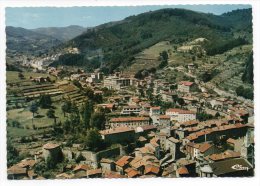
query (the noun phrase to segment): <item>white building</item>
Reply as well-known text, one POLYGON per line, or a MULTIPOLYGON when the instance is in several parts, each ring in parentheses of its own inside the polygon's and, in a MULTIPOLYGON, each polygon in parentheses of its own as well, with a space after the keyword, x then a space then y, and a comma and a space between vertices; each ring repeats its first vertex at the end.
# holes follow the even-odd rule
POLYGON ((121 88, 129 86, 133 84, 132 79, 128 78, 117 77, 115 76, 111 76, 105 79, 104 80, 104 87, 107 87, 109 89, 113 89, 120 90, 121 88))
POLYGON ((149 125, 150 121, 151 120, 147 117, 120 117, 118 118, 112 118, 109 122, 109 124, 111 128, 122 127, 126 127, 135 128, 141 126, 149 125))
POLYGON ((132 113, 137 114, 139 114, 141 111, 141 107, 139 106, 132 105, 128 106, 124 106, 121 112, 121 114, 123 114, 128 115, 132 113))
POLYGON ((189 93, 191 90, 191 89, 194 85, 194 83, 192 82, 185 81, 181 81, 180 83, 179 81, 178 87, 178 91, 181 92, 185 92, 189 93))
POLYGON ((179 109, 172 108, 167 110, 166 111, 166 115, 170 116, 171 117, 171 121, 183 122, 192 120, 196 120, 196 113, 192 111, 179 109))
POLYGON ((150 110, 149 115, 152 116, 156 116, 160 115, 160 107, 159 106, 157 107, 151 107, 150 110))

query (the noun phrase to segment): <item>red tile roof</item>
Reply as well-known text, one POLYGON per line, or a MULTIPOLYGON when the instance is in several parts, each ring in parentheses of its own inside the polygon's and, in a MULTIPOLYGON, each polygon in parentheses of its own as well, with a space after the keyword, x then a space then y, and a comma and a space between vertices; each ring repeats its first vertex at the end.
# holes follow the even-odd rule
POLYGON ((229 138, 227 141, 227 143, 235 144, 236 140, 232 138, 229 138))
POLYGON ((156 106, 158 107, 152 107, 149 109, 156 110, 160 110, 160 106, 156 106))
POLYGON ((117 165, 121 167, 122 167, 130 162, 128 161, 131 161, 132 157, 130 156, 125 156, 121 157, 118 161, 115 162, 116 164, 117 165))
POLYGON ((186 167, 183 166, 183 167, 178 168, 177 171, 180 175, 187 174, 189 174, 189 172, 186 167))
POLYGON ((147 130, 157 129, 157 127, 153 125, 143 125, 145 126, 141 126, 141 127, 144 131, 147 130))
POLYGON ((25 168, 20 167, 16 165, 13 166, 7 169, 7 173, 10 174, 26 174, 27 173, 27 169, 25 168))
POLYGON ((151 173, 158 174, 160 170, 159 167, 151 165, 147 165, 146 167, 145 165, 145 174, 151 173))
POLYGON ((90 169, 92 170, 88 170, 87 173, 89 175, 102 174, 102 173, 101 169, 90 169))
POLYGON ((73 171, 84 170, 86 171, 90 169, 90 167, 88 165, 84 164, 79 164, 81 165, 77 165, 73 170, 73 171))
POLYGON ((133 169, 132 169, 127 173, 128 177, 132 178, 133 177, 140 175, 139 172, 133 169))
POLYGON ((208 143, 203 143, 205 144, 201 144, 200 148, 199 146, 199 150, 202 154, 203 153, 209 149, 211 146, 212 148, 212 145, 208 143))
POLYGON ((31 167, 33 167, 35 164, 36 163, 35 160, 30 160, 24 159, 26 160, 23 160, 16 165, 23 168, 24 168, 28 166, 31 167))
POLYGON ((230 151, 226 151, 220 154, 213 154, 209 156, 209 160, 210 159, 214 161, 222 160, 232 158, 236 158, 240 157, 240 153, 238 152, 230 151))
POLYGON ((178 83, 181 85, 188 86, 194 85, 193 84, 195 83, 186 81, 182 81, 178 83))
POLYGON ((178 143, 179 141, 179 140, 173 137, 169 137, 171 138, 168 138, 168 140, 174 143, 178 143))
POLYGON ((166 112, 174 112, 180 114, 195 114, 195 112, 194 111, 186 110, 179 109, 175 108, 169 108, 171 109, 167 109, 166 112))
POLYGON ((160 115, 159 118, 160 120, 164 119, 167 120, 165 119, 170 120, 170 116, 166 115, 160 115))
POLYGON ((120 117, 118 118, 113 118, 109 121, 112 122, 122 122, 137 121, 135 122, 142 121, 149 121, 149 118, 147 117, 120 117))
POLYGON ((107 178, 127 178, 127 176, 119 174, 118 172, 109 171, 105 172, 105 173, 104 177, 107 178))
POLYGON ((112 163, 113 161, 109 159, 103 158, 100 160, 100 163, 112 163))
POLYGON ((187 121, 180 124, 186 126, 195 125, 199 123, 199 121, 195 120, 189 120, 191 121, 187 121))
POLYGON ((48 143, 44 145, 43 148, 47 150, 53 149, 58 147, 61 145, 50 143, 48 143))
POLYGON ((115 127, 117 128, 110 129, 99 131, 101 135, 108 135, 112 134, 121 133, 133 131, 135 130, 128 127, 115 127))

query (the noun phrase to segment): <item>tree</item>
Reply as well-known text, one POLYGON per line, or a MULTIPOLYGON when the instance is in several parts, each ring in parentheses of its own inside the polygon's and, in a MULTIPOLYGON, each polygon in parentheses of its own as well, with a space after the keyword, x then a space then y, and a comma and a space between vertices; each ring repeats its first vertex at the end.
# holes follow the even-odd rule
POLYGON ((168 60, 168 55, 167 50, 166 52, 165 50, 161 52, 160 55, 162 58, 162 60, 166 60, 164 61, 168 60))
POLYGON ((155 96, 153 100, 153 104, 158 106, 162 105, 162 96, 159 94, 155 96))
POLYGON ((242 86, 240 86, 236 88, 236 92, 238 96, 241 96, 247 99, 253 99, 254 95, 253 90, 250 88, 245 88, 242 86))
POLYGON ((19 79, 25 79, 24 75, 23 75, 20 71, 18 75, 19 79))
POLYGON ((73 113, 70 117, 71 117, 70 121, 71 119, 72 128, 72 132, 76 132, 75 130, 76 128, 79 132, 80 130, 80 125, 79 127, 80 122, 80 118, 79 114, 77 114, 73 113))
POLYGON ((93 105, 92 101, 89 100, 87 103, 85 103, 82 109, 82 112, 81 110, 83 120, 83 124, 86 129, 90 128, 90 121, 91 115, 93 111, 93 105))
POLYGON ((41 108, 50 108, 51 107, 52 101, 50 95, 41 95, 39 99, 39 102, 38 103, 41 108))
POLYGON ((89 99, 93 100, 94 96, 94 92, 90 87, 86 87, 84 90, 85 94, 89 99))
POLYGON ((55 110, 51 108, 51 110, 50 108, 47 112, 47 117, 50 118, 54 119, 54 123, 56 124, 56 121, 55 110))
POLYGON ((246 67, 243 74, 241 78, 243 82, 247 82, 248 83, 253 84, 254 80, 253 77, 254 79, 253 75, 254 77, 253 72, 253 53, 251 52, 246 62, 246 67))
POLYGON ((179 98, 178 97, 177 102, 181 107, 185 105, 185 102, 183 98, 179 98))
POLYGON ((68 119, 64 121, 66 122, 63 123, 63 128, 66 134, 67 133, 71 130, 71 123, 68 119))
POLYGON ((215 115, 216 118, 220 117, 220 113, 218 111, 215 115))
POLYGON ((12 165, 18 163, 16 162, 20 161, 19 152, 13 145, 11 141, 10 142, 10 138, 7 138, 7 165, 8 167, 12 165))
POLYGON ((56 167, 56 164, 54 159, 50 156, 49 156, 46 161, 46 165, 48 169, 52 169, 56 167))
POLYGON ((31 111, 33 115, 32 120, 32 124, 33 122, 33 121, 35 113, 37 113, 38 109, 38 107, 36 103, 34 102, 33 102, 30 107, 29 110, 30 108, 30 113, 31 111))
POLYGON ((79 88, 80 89, 82 89, 82 87, 81 83, 77 80, 73 80, 73 84, 79 88))
POLYGON ((159 64, 159 68, 163 68, 168 65, 168 55, 167 51, 164 51, 160 53, 161 63, 159 64))
POLYGON ((97 151, 103 147, 104 143, 100 134, 98 131, 99 130, 93 129, 89 129, 91 130, 88 130, 86 139, 85 144, 89 149, 93 151, 97 151))
POLYGON ((66 115, 66 113, 70 113, 71 111, 72 103, 70 101, 66 101, 66 102, 62 104, 61 108, 64 114, 64 118, 66 115))
POLYGON ((201 113, 197 113, 197 119, 200 121, 204 121, 208 120, 213 119, 213 116, 211 114, 203 113, 205 112, 201 113))
POLYGON ((90 126, 93 128, 95 128, 99 130, 103 130, 105 129, 106 119, 105 114, 102 112, 97 112, 93 114, 92 115, 90 121, 90 126))

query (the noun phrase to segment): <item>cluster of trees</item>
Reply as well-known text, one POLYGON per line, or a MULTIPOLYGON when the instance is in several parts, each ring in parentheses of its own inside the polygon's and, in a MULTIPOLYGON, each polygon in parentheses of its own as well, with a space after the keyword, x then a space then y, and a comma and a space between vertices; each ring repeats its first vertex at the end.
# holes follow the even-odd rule
POLYGON ((215 40, 211 42, 207 42, 205 45, 206 51, 207 49, 207 54, 212 56, 217 54, 221 54, 229 50, 230 50, 235 47, 249 43, 243 38, 240 38, 239 36, 239 38, 223 40, 221 41, 217 41, 215 40))
POLYGON ((236 91, 237 95, 240 96, 244 97, 244 98, 253 100, 254 96, 254 93, 252 88, 244 88, 242 85, 238 87, 237 86, 236 91))
POLYGON ((19 152, 13 145, 10 138, 7 138, 7 165, 8 167, 14 164, 19 162, 22 159, 19 156, 19 152))
POLYGON ((138 79, 143 79, 148 76, 149 76, 150 73, 154 74, 156 72, 156 68, 151 68, 149 69, 142 69, 136 72, 135 76, 134 77, 138 79))
POLYGON ((161 63, 159 64, 159 68, 163 68, 167 66, 168 64, 168 55, 167 51, 164 51, 160 53, 160 57, 161 63))
MULTIPOLYGON (((196 113, 198 114, 196 116, 199 121, 204 121, 209 120, 214 118, 214 116, 210 114, 208 114, 204 112, 200 113, 196 113)), ((219 117, 219 114, 216 116, 219 117)))
POLYGON ((51 96, 49 95, 41 95, 39 99, 38 104, 41 108, 46 109, 51 107, 52 103, 51 96))
POLYGON ((19 79, 21 79, 21 80, 26 78, 24 76, 20 71, 18 74, 19 79))
POLYGON ((54 119, 54 123, 56 124, 56 120, 55 111, 52 107, 52 101, 50 95, 41 95, 38 101, 38 102, 33 101, 29 107, 30 112, 33 114, 32 121, 33 124, 33 119, 35 118, 35 114, 38 112, 39 108, 39 107, 45 109, 49 109, 46 114, 48 116, 46 117, 52 118, 54 119))
POLYGON ((6 71, 13 71, 22 72, 22 70, 17 66, 13 64, 10 64, 6 63, 6 71))
POLYGON ((62 106, 62 111, 63 109, 64 114, 67 118, 64 123, 63 123, 61 132, 69 136, 68 143, 71 144, 75 142, 82 143, 84 143, 86 147, 90 149, 91 150, 96 151, 102 149, 105 145, 98 131, 101 130, 105 129, 106 119, 105 113, 107 112, 107 111, 103 109, 97 110, 99 111, 94 112, 94 104, 92 100, 88 100, 81 108, 82 109, 78 110, 77 106, 72 103, 69 101, 65 102, 62 106), (67 117, 68 115, 69 113, 69 117, 67 117))
POLYGON ((242 76, 242 81, 245 82, 252 84, 254 83, 254 79, 253 68, 253 54, 252 51, 248 58, 245 65, 246 65, 246 67, 242 76))
POLYGON ((207 71, 208 72, 203 72, 203 73, 199 75, 199 77, 203 82, 207 82, 211 80, 213 78, 220 73, 220 71, 216 69, 213 69, 213 70, 209 72, 207 71))
POLYGON ((101 63, 100 62, 99 57, 95 57, 91 59, 89 59, 83 54, 75 54, 67 53, 69 54, 64 54, 60 56, 59 55, 59 59, 53 62, 50 66, 52 66, 56 67, 60 65, 71 66, 84 66, 86 71, 88 71, 90 72, 97 68, 99 68, 101 63))
POLYGON ((53 62, 51 65, 52 66, 64 65, 71 66, 83 66, 85 63, 84 55, 80 54, 73 54, 70 53, 66 54, 60 55, 58 60, 53 62))

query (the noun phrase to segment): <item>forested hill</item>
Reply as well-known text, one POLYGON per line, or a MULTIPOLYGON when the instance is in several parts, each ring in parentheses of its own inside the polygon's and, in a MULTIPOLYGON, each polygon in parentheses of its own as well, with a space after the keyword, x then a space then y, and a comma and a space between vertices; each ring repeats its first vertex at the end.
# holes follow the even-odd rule
POLYGON ((31 30, 33 31, 42 34, 50 36, 64 42, 65 41, 67 41, 81 34, 88 29, 80 26, 74 25, 70 25, 72 26, 62 27, 46 27, 34 29, 31 30))
MULTIPOLYGON (((252 20, 251 9, 239 10, 218 16, 217 15, 201 13, 183 9, 160 9, 162 10, 153 11, 133 16, 128 17, 122 21, 104 24, 90 30, 66 43, 63 47, 67 47, 70 46, 79 48, 82 53, 82 59, 91 52, 102 49, 104 57, 105 67, 110 72, 119 67, 119 66, 123 67, 129 65, 133 59, 133 56, 148 47, 162 40, 168 40, 175 44, 182 43, 189 40, 201 37, 206 38, 211 41, 206 48, 213 48, 212 54, 222 52, 222 50, 215 52, 214 46, 220 47, 225 42, 225 46, 232 47, 233 40, 241 30, 242 25, 252 26, 252 20)), ((248 36, 234 42, 238 45, 251 41, 248 36)), ((249 36, 252 29, 248 29, 248 34, 242 33, 249 36)))
POLYGON ((18 27, 7 26, 6 28, 7 42, 6 40, 7 48, 7 52, 15 52, 36 55, 40 53, 45 53, 49 51, 47 50, 58 45, 62 42, 53 37, 38 33, 31 31, 31 30, 18 27))

